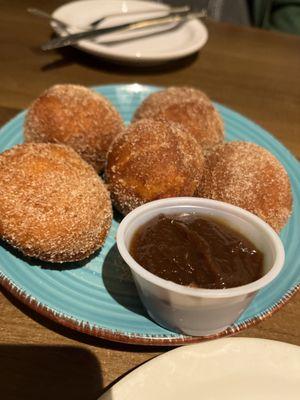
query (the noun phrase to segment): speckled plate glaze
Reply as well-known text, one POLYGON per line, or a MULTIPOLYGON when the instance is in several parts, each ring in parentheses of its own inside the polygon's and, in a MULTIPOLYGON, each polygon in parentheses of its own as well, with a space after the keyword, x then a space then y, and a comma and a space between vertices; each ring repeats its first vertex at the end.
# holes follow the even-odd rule
MULTIPOLYGON (((284 268, 276 280, 259 292, 252 303, 239 319, 225 331, 209 337, 190 337, 171 332, 159 326, 148 317, 140 302, 128 269, 119 256, 115 243, 115 236, 118 223, 115 219, 103 249, 86 262, 63 266, 42 264, 37 261, 28 262, 4 245, 0 246, 0 281, 12 294, 33 309, 59 323, 85 333, 111 340, 135 344, 156 345, 179 345, 231 335, 252 325, 270 315, 288 301, 300 286, 300 257, 299 234, 300 204, 300 179, 299 162, 289 153, 287 149, 272 136, 254 123, 226 107, 216 104, 225 122, 226 140, 243 140, 257 143, 272 152, 282 163, 288 171, 292 184, 294 200, 293 214, 281 234, 286 252, 286 260, 284 268)), ((114 85, 94 87, 96 91, 108 97, 115 105, 127 123, 131 120, 132 114, 143 99, 160 88, 136 84, 114 85)), ((23 125, 25 112, 22 112, 3 127, 0 132, 0 148, 1 152, 23 141, 23 125)))

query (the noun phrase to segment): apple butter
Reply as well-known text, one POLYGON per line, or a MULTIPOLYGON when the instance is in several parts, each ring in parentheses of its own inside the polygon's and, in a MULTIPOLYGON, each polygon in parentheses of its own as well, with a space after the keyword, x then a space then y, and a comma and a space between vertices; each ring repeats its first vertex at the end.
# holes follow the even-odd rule
POLYGON ((130 252, 132 256, 142 267, 161 278, 186 286, 211 289, 219 289, 232 288, 250 283, 262 277, 263 271, 263 254, 245 237, 220 221, 195 213, 185 214, 161 215, 149 221, 141 227, 135 233, 130 246, 130 252))

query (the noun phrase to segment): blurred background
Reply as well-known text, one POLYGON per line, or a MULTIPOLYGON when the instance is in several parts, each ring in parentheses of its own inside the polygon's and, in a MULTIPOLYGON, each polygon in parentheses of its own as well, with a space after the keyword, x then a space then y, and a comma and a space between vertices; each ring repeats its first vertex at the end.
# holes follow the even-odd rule
POLYGON ((181 5, 190 4, 194 10, 198 10, 202 8, 207 8, 209 16, 214 20, 228 22, 241 25, 255 26, 259 28, 276 30, 293 34, 300 34, 300 0, 217 0, 165 0, 164 3, 175 5, 181 5))

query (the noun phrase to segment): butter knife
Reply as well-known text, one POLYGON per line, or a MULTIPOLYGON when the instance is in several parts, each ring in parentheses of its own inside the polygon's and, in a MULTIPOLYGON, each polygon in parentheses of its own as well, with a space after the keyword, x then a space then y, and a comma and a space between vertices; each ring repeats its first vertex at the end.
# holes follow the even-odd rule
POLYGON ((67 46, 74 44, 83 39, 90 38, 109 33, 116 32, 124 32, 133 31, 145 28, 157 26, 175 22, 181 22, 190 20, 196 18, 201 18, 206 16, 206 12, 207 11, 203 10, 198 12, 193 12, 175 15, 171 15, 160 17, 146 19, 139 21, 132 22, 110 27, 104 28, 94 29, 65 36, 61 37, 55 38, 42 45, 41 48, 43 50, 50 50, 59 48, 67 46))

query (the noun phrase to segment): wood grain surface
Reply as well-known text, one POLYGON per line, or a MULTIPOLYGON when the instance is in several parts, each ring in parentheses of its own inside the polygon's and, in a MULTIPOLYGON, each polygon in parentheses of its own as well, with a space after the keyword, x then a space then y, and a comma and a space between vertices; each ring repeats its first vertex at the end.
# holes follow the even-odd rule
MULTIPOLYGON (((46 88, 56 83, 76 83, 86 85, 135 82, 165 86, 172 85, 190 85, 200 87, 213 99, 247 116, 275 135, 299 158, 300 154, 300 139, 299 135, 300 115, 299 111, 300 97, 300 38, 295 36, 208 22, 209 41, 200 53, 179 61, 152 68, 125 67, 112 64, 104 60, 93 57, 71 48, 45 53, 39 51, 39 46, 51 36, 51 30, 45 21, 28 15, 25 8, 35 6, 50 12, 63 2, 53 0, 25 1, 0 1, 0 21, 2 29, 0 47, 1 60, 0 67, 0 123, 3 124, 25 107, 46 88)), ((113 343, 83 335, 60 326, 40 316, 17 301, 5 290, 1 288, 0 299, 0 398, 5 400, 28 399, 96 399, 106 388, 133 368, 169 349, 132 346, 113 343)), ((273 339, 300 345, 300 294, 298 293, 281 309, 271 317, 238 335, 242 336, 273 339)))

